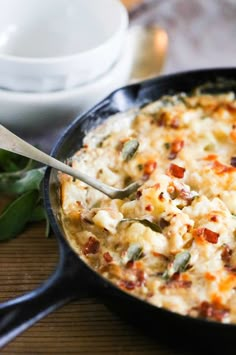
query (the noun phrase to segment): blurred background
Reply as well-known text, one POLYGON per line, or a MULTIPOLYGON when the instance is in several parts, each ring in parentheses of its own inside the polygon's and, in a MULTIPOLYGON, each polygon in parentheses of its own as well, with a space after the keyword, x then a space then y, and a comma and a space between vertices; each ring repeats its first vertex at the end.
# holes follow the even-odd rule
POLYGON ((207 67, 228 66, 235 66, 236 62, 236 1, 234 0, 134 0, 123 0, 123 2, 128 8, 130 12, 131 25, 140 24, 148 25, 153 24, 157 24, 162 27, 167 31, 169 39, 169 47, 166 62, 164 69, 164 73, 207 67))
MULTIPOLYGON (((236 55, 236 0, 121 0, 128 10, 129 24, 123 43, 120 55, 113 66, 103 75, 83 85, 62 90, 43 93, 19 92, 0 89, 0 122, 13 129, 24 138, 37 145, 48 152, 67 125, 76 117, 87 110, 115 89, 130 83, 158 75, 193 69, 201 68, 234 66, 236 55), (152 38, 147 36, 152 25, 158 28, 158 34, 152 38)), ((105 20, 107 9, 103 8, 102 22, 105 20)), ((106 23, 101 24, 106 27, 106 23)))

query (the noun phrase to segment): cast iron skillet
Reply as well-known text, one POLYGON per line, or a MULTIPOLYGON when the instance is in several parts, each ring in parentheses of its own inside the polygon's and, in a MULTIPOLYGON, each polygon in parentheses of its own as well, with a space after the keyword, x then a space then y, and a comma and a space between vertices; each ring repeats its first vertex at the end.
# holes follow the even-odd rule
MULTIPOLYGON (((176 314, 164 309, 157 308, 122 291, 87 266, 72 250, 65 239, 58 213, 59 207, 57 173, 48 167, 45 177, 43 188, 45 205, 51 225, 58 241, 60 258, 55 271, 51 277, 37 289, 18 298, 0 304, 0 348, 23 331, 54 310, 79 296, 81 287, 93 287, 96 292, 100 291, 109 297, 111 307, 115 305, 118 312, 143 325, 148 325, 148 329, 157 333, 164 329, 168 331, 169 336, 173 340, 173 334, 186 337, 201 337, 213 335, 215 340, 225 341, 229 337, 233 338, 236 331, 236 325, 225 325, 215 322, 192 318, 176 314)), ((53 150, 52 155, 61 160, 65 159, 70 156, 81 146, 84 135, 111 115, 121 111, 125 111, 135 106, 141 106, 157 99, 162 95, 183 92, 191 92, 193 88, 203 84, 210 83, 205 89, 211 92, 218 92, 230 90, 236 91, 236 68, 228 69, 211 69, 194 71, 170 75, 125 87, 117 90, 110 95, 88 112, 79 117, 70 125, 53 150)))

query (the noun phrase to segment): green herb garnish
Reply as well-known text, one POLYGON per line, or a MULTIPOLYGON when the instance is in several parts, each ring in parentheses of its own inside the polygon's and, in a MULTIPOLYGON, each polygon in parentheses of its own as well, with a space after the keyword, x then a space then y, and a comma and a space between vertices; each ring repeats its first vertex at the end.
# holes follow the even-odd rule
POLYGON ((45 220, 47 221, 47 235, 49 229, 46 214, 43 205, 40 191, 40 187, 44 174, 45 168, 37 167, 36 163, 31 160, 9 152, 0 149, 0 193, 6 195, 13 196, 14 200, 6 207, 0 215, 0 241, 5 241, 15 237, 24 230, 25 226, 30 222, 45 220))
POLYGON ((122 151, 122 157, 125 161, 129 161, 135 154, 137 151, 139 146, 139 142, 136 139, 132 139, 128 141, 124 144, 122 151))
POLYGON ((134 261, 139 260, 142 256, 143 252, 142 254, 143 249, 138 245, 137 244, 133 244, 131 245, 130 245, 127 251, 127 256, 129 261, 134 261))
POLYGON ((172 277, 175 273, 180 273, 184 271, 185 271, 191 257, 191 255, 188 251, 184 251, 175 255, 175 257, 173 261, 168 264, 167 269, 163 274, 162 277, 166 279, 168 279, 172 277))
POLYGON ((37 191, 31 191, 22 195, 12 202, 3 212, 0 216, 0 241, 9 240, 17 235, 22 232, 27 222, 28 222, 37 203, 38 195, 37 191))
POLYGON ((144 167, 143 164, 138 164, 137 167, 139 171, 142 171, 144 167))
POLYGON ((161 227, 156 223, 154 223, 150 221, 147 219, 130 218, 124 218, 126 219, 122 219, 119 223, 126 222, 135 222, 140 223, 145 226, 148 227, 154 231, 160 233, 162 232, 161 227))

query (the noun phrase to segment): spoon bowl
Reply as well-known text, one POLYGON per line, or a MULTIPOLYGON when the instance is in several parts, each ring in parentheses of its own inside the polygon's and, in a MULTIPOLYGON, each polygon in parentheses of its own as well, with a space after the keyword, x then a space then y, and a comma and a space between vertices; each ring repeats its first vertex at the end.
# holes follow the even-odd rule
POLYGON ((160 74, 163 68, 166 58, 168 46, 168 36, 166 31, 158 26, 153 25, 151 26, 136 26, 130 29, 130 43, 132 44, 133 66, 130 81, 135 82, 140 81, 154 77, 160 74))

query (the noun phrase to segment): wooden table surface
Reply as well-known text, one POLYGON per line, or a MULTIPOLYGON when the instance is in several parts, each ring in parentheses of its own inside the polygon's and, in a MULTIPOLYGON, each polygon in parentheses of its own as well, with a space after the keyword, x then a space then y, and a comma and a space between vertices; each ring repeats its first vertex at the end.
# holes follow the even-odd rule
MULTIPOLYGON (((176 349, 173 344, 160 343, 149 337, 120 318, 105 307, 102 300, 98 298, 89 290, 82 290, 78 300, 65 306, 43 319, 9 344, 2 350, 2 354, 30 354, 34 355, 41 354, 153 354, 164 355, 191 354, 186 350, 176 349)), ((38 223, 28 227, 26 231, 13 240, 0 244, 0 303, 16 297, 35 288, 48 278, 54 269, 58 259, 58 255, 56 238, 52 235, 48 238, 44 237, 45 227, 44 223, 38 223)), ((0 212, 6 203, 6 199, 2 198, 0 204, 0 212)))
MULTIPOLYGON (((171 341, 167 342, 150 338, 109 311, 103 304, 102 300, 93 295, 90 290, 84 290, 79 300, 65 306, 39 322, 5 347, 1 354, 136 354, 152 354, 163 355, 192 354, 194 346, 188 349, 175 346, 171 341)), ((168 32, 170 43, 169 53, 165 72, 170 72, 192 68, 215 66, 235 66, 236 48, 235 42, 236 28, 235 22, 236 14, 235 0, 164 0, 147 0, 146 4, 133 11, 131 16, 133 24, 144 24, 157 23, 165 28, 168 32)), ((35 288, 50 275, 54 269, 58 259, 57 244, 54 237, 48 239, 44 238, 44 224, 33 224, 17 238, 9 242, 0 244, 0 302, 13 298, 35 288)), ((60 129, 54 129, 31 138, 35 142, 49 151, 55 139, 60 133, 60 129)), ((0 208, 5 204, 4 198, 0 196, 0 208)), ((125 0, 130 4, 136 0, 125 0)))

